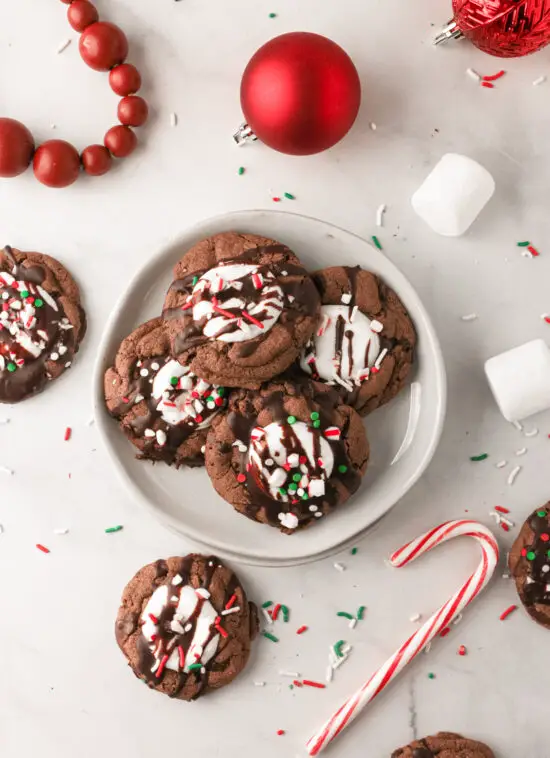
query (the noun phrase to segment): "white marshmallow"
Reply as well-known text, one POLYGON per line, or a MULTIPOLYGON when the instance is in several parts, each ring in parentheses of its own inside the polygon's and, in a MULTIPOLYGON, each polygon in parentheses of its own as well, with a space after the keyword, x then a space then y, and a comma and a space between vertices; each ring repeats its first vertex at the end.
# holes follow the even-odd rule
POLYGON ((412 206, 416 213, 437 233, 444 236, 458 236, 465 233, 494 193, 495 187, 494 179, 486 169, 474 160, 462 155, 450 153, 444 155, 412 197, 412 206))
POLYGON ((503 416, 510 422, 521 420, 546 409, 550 408, 550 349, 542 339, 537 339, 498 355, 485 362, 485 371, 492 391, 503 416))

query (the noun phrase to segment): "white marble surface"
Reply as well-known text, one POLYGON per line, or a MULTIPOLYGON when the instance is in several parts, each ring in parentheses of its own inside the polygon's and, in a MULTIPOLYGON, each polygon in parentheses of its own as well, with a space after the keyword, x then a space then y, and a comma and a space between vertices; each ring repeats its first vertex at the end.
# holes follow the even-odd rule
MULTIPOLYGON (((42 397, 1 413, 11 423, 0 428, 0 464, 16 471, 13 477, 1 476, 0 586, 2 671, 0 679, 0 753, 7 758, 83 758, 188 753, 200 758, 299 755, 309 734, 409 633, 413 612, 429 613, 450 594, 478 559, 473 544, 450 545, 399 573, 383 565, 388 552, 434 523, 468 513, 485 521, 494 503, 510 507, 517 522, 548 497, 548 414, 534 420, 541 434, 528 440, 500 418, 483 377, 482 361, 497 352, 548 332, 539 314, 550 310, 547 238, 548 86, 532 87, 532 81, 548 70, 548 52, 505 64, 508 74, 493 91, 480 88, 464 74, 467 66, 493 73, 501 64, 465 44, 434 51, 428 43, 433 24, 446 21, 450 3, 422 0, 263 1, 189 0, 101 0, 103 16, 121 24, 131 39, 131 58, 143 71, 154 118, 141 133, 141 151, 105 180, 82 181, 64 192, 47 191, 29 175, 0 184, 0 222, 3 242, 57 255, 83 284, 91 329, 75 369, 42 397), (90 376, 101 329, 126 280, 161 245, 197 219, 232 209, 271 206, 270 195, 288 190, 298 196, 288 209, 322 218, 367 236, 373 233, 376 206, 387 202, 386 227, 379 233, 386 252, 418 289, 439 328, 449 374, 449 414, 442 442, 429 472, 352 556, 340 557, 349 570, 337 574, 330 561, 284 571, 239 569, 255 598, 284 600, 291 608, 292 622, 280 630, 281 644, 258 641, 249 669, 232 688, 190 706, 159 697, 133 680, 113 640, 113 623, 121 588, 142 563, 191 548, 137 509, 119 485, 88 421, 91 408, 90 376), (250 54, 271 35, 298 28, 325 33, 344 45, 356 61, 364 86, 364 105, 354 133, 337 149, 312 158, 285 158, 258 145, 238 152, 230 136, 239 119, 239 76, 250 54), (497 194, 468 235, 458 239, 437 238, 411 211, 409 197, 438 158, 451 149, 481 161, 496 176, 497 194), (356 647, 328 690, 290 690, 277 671, 289 667, 315 679, 323 676, 328 644, 342 635, 356 647), (512 488, 493 464, 525 446, 522 472, 512 488), (349 632, 334 611, 368 605, 365 621, 349 632), (529 237, 543 253, 536 261, 520 258, 515 242, 529 237), (489 451, 489 461, 471 465, 469 455, 489 451), (106 536, 104 527, 124 523, 124 532, 106 536), (292 632, 304 622, 311 628, 301 639, 292 632), (66 425, 74 427, 71 443, 62 442, 66 425), (35 550, 37 541, 51 547, 50 556, 35 550), (459 316, 472 312, 480 319, 464 324, 459 316), (170 128, 170 112, 178 112, 179 127, 170 128), (69 526, 66 537, 54 536, 54 528, 69 526), (240 164, 248 167, 245 177, 235 175, 240 164), (254 688, 253 680, 266 680, 266 688, 254 688)), ((547 686, 543 648, 549 637, 520 611, 501 624, 498 614, 516 598, 513 587, 499 576, 455 630, 424 656, 342 737, 332 753, 343 758, 387 758, 400 743, 439 729, 458 730, 491 743, 499 758, 539 758, 545 754, 547 686), (469 649, 464 659, 455 653, 461 643, 469 649)), ((40 141, 54 134, 82 146, 98 139, 114 121, 115 101, 103 76, 83 66, 59 1, 18 0, 0 7, 0 112, 26 121, 40 141), (60 57, 54 51, 69 36, 74 42, 60 57)), ((498 535, 505 548, 515 531, 498 535)))

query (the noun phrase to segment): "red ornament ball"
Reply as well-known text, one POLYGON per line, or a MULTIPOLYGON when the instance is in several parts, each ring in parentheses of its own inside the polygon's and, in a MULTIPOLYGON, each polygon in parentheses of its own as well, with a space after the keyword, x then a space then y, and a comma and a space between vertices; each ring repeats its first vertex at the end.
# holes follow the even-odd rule
POLYGON ((131 154, 137 146, 137 138, 134 132, 127 126, 121 125, 117 125, 108 130, 104 138, 104 144, 111 154, 117 158, 124 158, 131 154))
POLYGON ((109 78, 109 82, 112 89, 117 95, 124 97, 135 93, 141 88, 141 76, 136 67, 131 64, 125 63, 117 66, 110 71, 109 78))
POLYGON ((79 48, 81 56, 87 65, 98 71, 107 71, 124 61, 128 53, 128 41, 123 31, 117 26, 108 22, 96 22, 86 28, 80 37, 79 48))
POLYGON ((39 146, 35 153, 33 161, 33 168, 36 178, 46 186, 54 188, 63 188, 72 184, 77 180, 80 170, 80 159, 77 150, 68 142, 61 140, 50 140, 39 146))
POLYGON ((121 123, 128 126, 138 127, 144 124, 148 117, 148 106, 145 100, 138 96, 129 96, 124 98, 119 102, 118 109, 118 117, 121 123))
POLYGON ((112 158, 108 149, 102 145, 95 144, 84 149, 81 155, 81 161, 85 172, 91 176, 100 176, 106 174, 110 169, 112 165, 112 158))
POLYGON ((97 10, 93 4, 87 0, 73 0, 68 9, 67 14, 69 23, 74 30, 81 33, 89 26, 99 20, 99 15, 97 10))
POLYGON ((11 178, 17 176, 25 171, 28 167, 31 161, 34 149, 34 140, 32 135, 28 129, 21 123, 13 119, 5 118, 0 118, 0 177, 5 178, 11 178))
POLYGON ((326 37, 308 32, 295 32, 279 36, 271 40, 258 50, 247 65, 241 83, 241 105, 246 121, 258 138, 270 147, 284 153, 296 155, 314 154, 329 148, 342 139, 352 126, 357 116, 361 99, 361 86, 357 71, 351 59, 343 49, 326 37))

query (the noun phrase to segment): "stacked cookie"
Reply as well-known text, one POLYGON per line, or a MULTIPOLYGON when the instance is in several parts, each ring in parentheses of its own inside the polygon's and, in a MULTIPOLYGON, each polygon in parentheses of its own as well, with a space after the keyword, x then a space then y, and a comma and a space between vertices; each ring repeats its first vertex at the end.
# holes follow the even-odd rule
POLYGON ((309 275, 296 255, 285 245, 271 239, 231 232, 204 239, 188 251, 175 266, 174 279, 167 293, 162 316, 140 326, 121 343, 113 366, 105 372, 105 405, 143 458, 179 466, 205 464, 213 486, 238 512, 290 534, 320 520, 356 492, 368 465, 369 445, 361 417, 389 401, 403 387, 413 360, 416 335, 408 314, 394 292, 375 275, 359 268, 333 267, 309 275))

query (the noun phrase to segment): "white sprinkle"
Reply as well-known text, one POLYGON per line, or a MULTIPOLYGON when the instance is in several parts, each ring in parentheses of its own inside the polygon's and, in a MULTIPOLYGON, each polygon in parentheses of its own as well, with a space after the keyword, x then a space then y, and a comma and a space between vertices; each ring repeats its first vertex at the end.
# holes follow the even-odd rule
POLYGON ((59 358, 59 353, 55 352, 52 352, 50 356, 50 359, 53 361, 57 361, 59 358))
POLYGON ((421 618, 421 614, 419 613, 414 613, 409 619, 410 622, 414 623, 418 622, 421 618))
POLYGON ((523 447, 515 452, 516 456, 520 456, 524 455, 527 451, 527 448, 523 447))
POLYGON ((383 227, 383 220, 386 209, 387 208, 386 204, 382 204, 378 207, 376 215, 376 226, 381 227, 383 227))
POLYGON ((339 562, 335 562, 333 565, 335 569, 339 571, 340 572, 344 572, 346 569, 345 565, 339 562))
POLYGON ((369 127, 372 131, 376 131, 377 127, 376 123, 375 122, 371 122, 369 123, 369 127))
POLYGON ((171 583, 173 584, 171 585, 177 586, 181 584, 183 580, 181 576, 181 575, 178 574, 174 576, 171 583))
POLYGON ((334 670, 335 670, 341 666, 342 664, 346 662, 349 656, 349 652, 338 658, 338 659, 332 666, 334 670))
POLYGON ((341 297, 341 302, 346 305, 351 303, 352 298, 352 294, 350 293, 343 293, 341 297))
POLYGON ((191 623, 187 623, 184 628, 185 633, 186 632, 188 632, 192 629, 192 625, 191 623))
POLYGON ((358 310, 358 306, 356 305, 354 306, 353 307, 351 313, 349 317, 349 321, 350 325, 354 320, 358 310))
POLYGON ((140 370, 140 375, 143 377, 147 377, 149 373, 148 369, 144 368, 140 370))
POLYGON ((357 623, 357 619, 355 618, 354 618, 350 620, 349 625, 348 625, 350 629, 354 629, 357 623))
POLYGON ((180 622, 174 619, 171 622, 170 627, 171 625, 171 630, 179 634, 183 634, 184 633, 184 629, 180 622))
POLYGON ((544 573, 548 573, 546 572, 550 571, 550 567, 549 565, 545 565, 543 567, 542 565, 541 571, 544 573))
POLYGON ((509 485, 513 485, 515 480, 517 476, 520 472, 522 468, 521 466, 516 466, 510 473, 507 482, 509 485))
POLYGON ((12 475, 14 474, 13 470, 3 466, 0 466, 0 473, 4 473, 8 475, 12 475))
POLYGON ((292 678, 294 679, 298 679, 301 675, 297 672, 292 672, 284 670, 279 670, 279 675, 292 678))
POLYGON ((10 419, 8 418, 2 418, 4 419, 0 419, 0 425, 4 425, 10 423, 10 419))
POLYGON ((539 432, 538 428, 532 428, 534 429, 528 431, 524 431, 524 436, 529 438, 532 437, 536 436, 539 432))
POLYGON ((150 438, 154 438, 156 435, 153 429, 146 429, 144 432, 144 436, 150 438))
POLYGON ((325 679, 327 682, 331 682, 333 678, 333 668, 331 663, 327 667, 326 672, 325 679))
POLYGON ((220 615, 224 616, 236 613, 240 611, 242 609, 238 606, 229 609, 223 610, 220 615))
POLYGON ((496 468, 499 469, 503 468, 507 465, 507 461, 505 460, 501 460, 496 464, 496 468))
POLYGON ((510 578, 510 574, 508 573, 504 573, 503 575, 502 573, 502 578, 504 579, 508 579, 510 578))
POLYGON ((523 428, 522 424, 518 421, 511 421, 512 425, 518 430, 522 432, 523 428))
POLYGON ((204 599, 208 600, 210 598, 211 594, 206 588, 199 588, 195 590, 196 594, 204 599))
POLYGON ((509 527, 511 528, 515 527, 515 523, 505 517, 506 516, 500 515, 500 522, 505 524, 509 527))
POLYGON ((424 649, 424 653, 427 654, 430 652, 431 647, 432 643, 430 642, 428 642, 428 643, 424 649))
POLYGON ((370 330, 376 333, 380 333, 382 332, 384 327, 382 323, 375 319, 371 321, 370 326, 370 330))
POLYGON ((465 322, 469 322, 477 319, 478 317, 476 313, 472 313, 461 316, 461 320, 465 322))
POLYGON ((170 116, 170 123, 171 127, 176 127, 178 123, 178 117, 176 113, 174 111, 170 116))
POLYGON ((67 39, 62 43, 61 43, 57 49, 57 54, 60 54, 64 52, 68 47, 71 43, 71 39, 67 39))
POLYGON ((51 129, 54 130, 56 129, 56 125, 55 123, 51 123, 50 126, 51 129))
POLYGON ((472 68, 468 68, 467 70, 466 68, 466 72, 470 78, 479 82, 482 78, 481 75, 472 68))
POLYGON ((266 683, 265 681, 254 681, 254 686, 259 687, 264 687, 266 683))
POLYGON ((263 608, 261 609, 266 622, 269 624, 273 624, 273 621, 270 615, 267 610, 263 608))
POLYGON ((58 529, 54 529, 54 534, 59 535, 66 535, 69 531, 69 529, 67 528, 56 528, 58 529))
POLYGON ((157 442, 159 446, 163 446, 165 445, 167 440, 167 436, 165 432, 160 429, 156 431, 156 436, 157 442))
POLYGON ((463 615, 462 613, 459 613, 453 621, 452 620, 453 625, 457 625, 458 624, 462 621, 463 615))
POLYGON ((536 79, 532 82, 533 86, 538 86, 546 82, 547 78, 545 75, 542 75, 536 79))
POLYGON ((92 426, 95 422, 94 416, 91 416, 87 422, 86 425, 88 426, 92 426))
POLYGON ((375 368, 379 368, 383 360, 388 352, 388 348, 384 348, 377 358, 374 366, 375 368))

